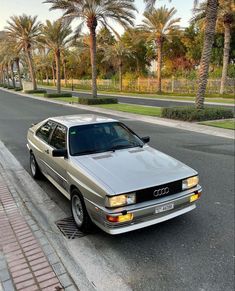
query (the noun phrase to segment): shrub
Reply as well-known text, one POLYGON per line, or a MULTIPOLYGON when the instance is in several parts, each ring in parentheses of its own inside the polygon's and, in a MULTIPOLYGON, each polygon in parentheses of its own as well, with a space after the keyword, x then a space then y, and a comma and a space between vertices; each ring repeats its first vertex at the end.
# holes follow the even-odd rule
POLYGON ((68 97, 72 97, 72 94, 70 93, 46 93, 45 92, 44 97, 51 98, 68 97))
POLYGON ((28 94, 35 94, 36 93, 41 94, 46 93, 48 92, 44 89, 38 89, 34 90, 25 90, 24 92, 28 94))
POLYGON ((7 89, 12 90, 16 88, 12 86, 7 86, 7 89))
POLYGON ((213 120, 220 119, 233 118, 233 111, 230 109, 223 108, 217 107, 207 107, 203 109, 196 109, 196 108, 192 106, 189 106, 185 107, 174 107, 162 108, 162 112, 161 117, 174 119, 186 121, 200 121, 213 120))
POLYGON ((106 97, 102 98, 85 98, 79 97, 78 102, 78 103, 86 105, 90 105, 107 104, 117 104, 118 102, 117 98, 106 97))
POLYGON ((18 87, 13 90, 17 91, 22 91, 22 88, 18 87))

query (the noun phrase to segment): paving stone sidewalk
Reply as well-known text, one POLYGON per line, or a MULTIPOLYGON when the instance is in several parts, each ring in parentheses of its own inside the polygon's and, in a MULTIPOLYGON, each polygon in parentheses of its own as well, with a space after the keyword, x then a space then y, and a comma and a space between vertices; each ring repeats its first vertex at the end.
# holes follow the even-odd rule
POLYGON ((19 207, 19 202, 16 191, 6 183, 5 178, 0 174, 0 291, 54 291, 74 291, 78 290, 74 284, 60 260, 44 235, 30 215, 24 215, 19 207))

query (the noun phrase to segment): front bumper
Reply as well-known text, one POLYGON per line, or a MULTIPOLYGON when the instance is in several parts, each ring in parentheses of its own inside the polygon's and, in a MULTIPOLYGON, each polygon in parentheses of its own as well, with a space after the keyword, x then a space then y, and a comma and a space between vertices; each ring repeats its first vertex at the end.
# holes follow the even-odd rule
POLYGON ((112 210, 104 208, 100 208, 95 205, 89 201, 86 201, 92 221, 98 226, 107 233, 115 235, 131 231, 142 228, 162 222, 173 218, 188 212, 196 208, 195 202, 190 202, 190 197, 194 194, 201 193, 202 189, 199 185, 192 189, 178 193, 173 195, 150 201, 112 210), (130 221, 121 223, 115 222, 109 222, 107 219, 107 215, 112 216, 116 216, 125 214, 127 213, 132 213, 134 218, 130 221), (175 204, 173 209, 158 213, 155 212, 156 208, 165 206, 171 204, 175 204))

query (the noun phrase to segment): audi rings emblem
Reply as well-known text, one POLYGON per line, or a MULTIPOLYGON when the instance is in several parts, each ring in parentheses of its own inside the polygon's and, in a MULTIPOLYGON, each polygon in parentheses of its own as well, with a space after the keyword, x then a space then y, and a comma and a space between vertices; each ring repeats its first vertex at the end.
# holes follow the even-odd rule
POLYGON ((154 197, 159 197, 165 195, 167 195, 168 194, 170 190, 169 187, 165 187, 165 188, 158 189, 153 192, 154 197))

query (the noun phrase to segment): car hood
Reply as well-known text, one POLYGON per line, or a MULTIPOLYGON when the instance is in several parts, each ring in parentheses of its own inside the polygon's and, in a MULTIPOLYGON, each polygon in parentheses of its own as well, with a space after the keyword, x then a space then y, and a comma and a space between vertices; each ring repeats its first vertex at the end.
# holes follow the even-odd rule
POLYGON ((97 178, 110 188, 114 192, 106 194, 113 195, 137 190, 155 186, 182 179, 198 174, 197 172, 175 159, 167 155, 148 146, 144 146, 143 148, 126 149, 113 152, 109 152, 90 155, 73 157, 78 163, 97 179, 97 178))

